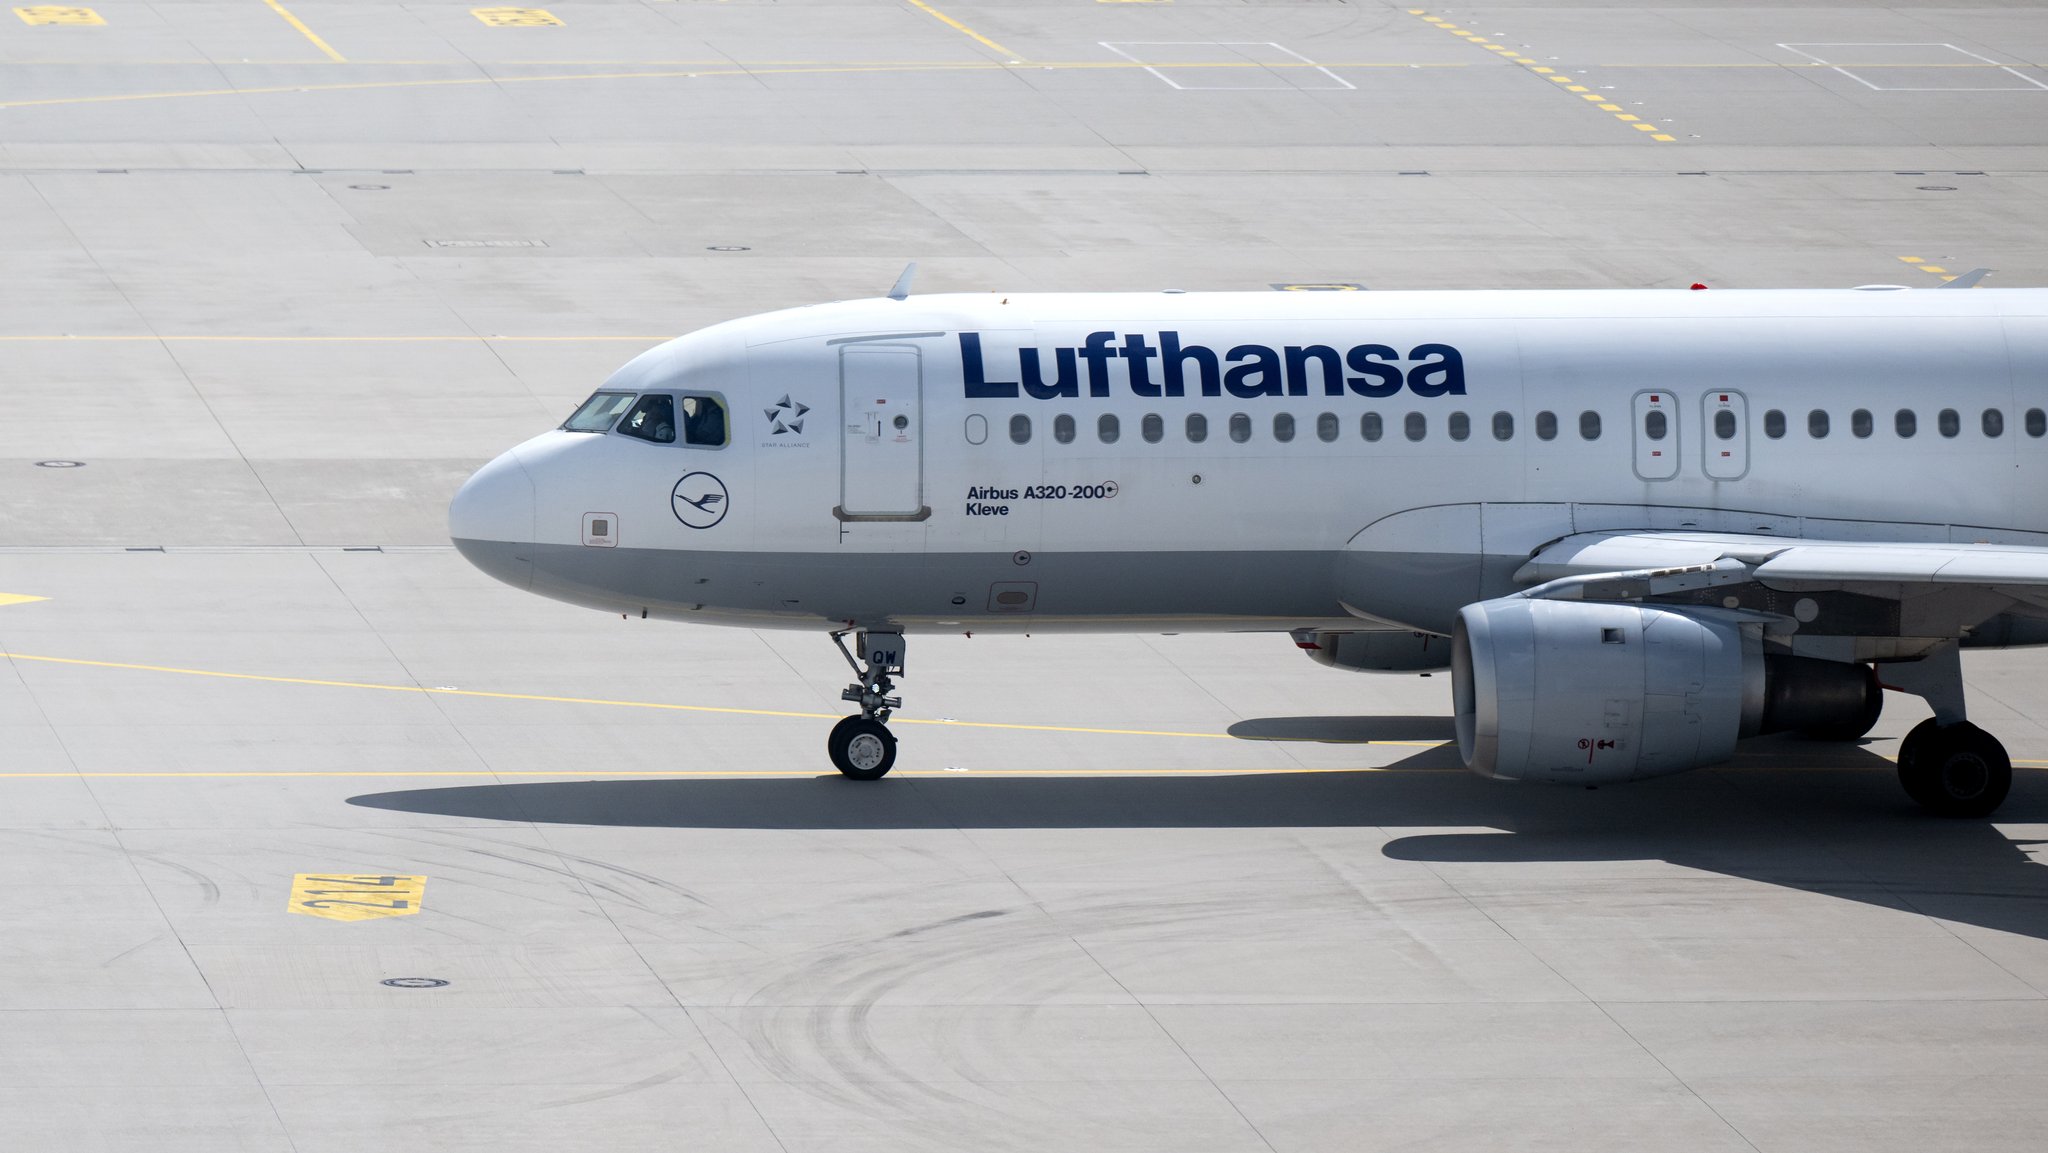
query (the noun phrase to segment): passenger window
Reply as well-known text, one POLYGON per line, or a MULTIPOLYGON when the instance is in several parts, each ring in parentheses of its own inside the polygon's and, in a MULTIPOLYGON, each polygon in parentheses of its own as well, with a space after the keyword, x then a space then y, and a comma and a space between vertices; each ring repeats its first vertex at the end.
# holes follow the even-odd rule
POLYGON ((2048 435, 2048 413, 2042 409, 2034 408, 2027 411, 2024 418, 2026 432, 2029 437, 2038 438, 2048 435))
POLYGON ((635 393, 599 392, 587 399, 561 427, 567 431, 600 433, 608 431, 621 414, 633 403, 635 393))
POLYGON ((1509 441, 1514 435, 1514 420, 1513 415, 1505 411, 1499 411, 1494 414, 1492 420, 1492 431, 1494 438, 1498 441, 1509 441))
POLYGON ((1557 419, 1555 413, 1547 410, 1538 412, 1535 421, 1535 428, 1536 434, 1541 441, 1552 441, 1557 435, 1557 419))
POLYGON ((1786 435, 1787 427, 1786 417, 1783 411, 1773 409, 1766 412, 1764 418, 1764 427, 1765 435, 1771 439, 1780 439, 1786 435))
POLYGON ((1028 415, 1016 414, 1011 417, 1009 425, 1009 435, 1013 443, 1020 445, 1026 444, 1030 441, 1032 433, 1031 422, 1028 415))
POLYGON ((1868 410, 1859 409, 1852 411, 1851 420, 1851 431, 1853 436, 1860 439, 1870 437, 1873 432, 1874 424, 1872 415, 1868 410))
POLYGON ((1958 435, 1960 430, 1960 421, 1958 412, 1953 409, 1942 409, 1938 414, 1937 420, 1939 433, 1946 438, 1952 438, 1958 435))
POLYGON ((1068 414, 1061 414, 1056 416, 1053 423, 1052 434, 1056 442, 1060 444, 1067 444, 1072 442, 1076 435, 1076 425, 1072 416, 1068 414))
POLYGON ((1362 415, 1360 427, 1362 438, 1368 442, 1377 442, 1383 437, 1383 422, 1381 414, 1369 412, 1362 415))
POLYGON ((1406 415, 1404 423, 1404 434, 1409 441, 1420 441, 1424 439, 1427 433, 1427 424, 1426 417, 1421 412, 1411 412, 1406 415))
POLYGON ((1241 413, 1231 415, 1228 424, 1229 437, 1232 441, 1238 443, 1246 443, 1250 439, 1252 430, 1251 421, 1248 415, 1241 413))
POLYGON ((1808 429, 1810 437, 1817 439, 1825 439, 1830 433, 1830 419, 1828 413, 1824 410, 1816 409, 1810 411, 1808 419, 1808 429))
POLYGON ((1653 409, 1645 414, 1644 421, 1644 433, 1646 438, 1652 441, 1662 441, 1668 433, 1668 418, 1663 411, 1653 409))
POLYGON ((972 445, 980 445, 986 442, 988 433, 988 423, 985 416, 977 413, 968 415, 965 422, 965 438, 972 445))
POLYGON ((1141 436, 1145 442, 1155 444, 1160 442, 1163 438, 1163 418, 1157 414, 1146 414, 1141 421, 1141 436))
POLYGON ((1336 441, 1340 433, 1340 421, 1335 413, 1321 413, 1317 419, 1317 435, 1320 440, 1327 443, 1336 441))
POLYGON ((1284 443, 1291 442, 1295 435, 1296 427, 1296 420, 1291 414, 1281 413, 1275 415, 1273 419, 1273 437, 1278 442, 1284 443))
POLYGON ((1098 420, 1098 437, 1102 444, 1115 444, 1120 439, 1120 425, 1119 418, 1113 414, 1102 414, 1098 420))
POLYGON ((1987 438, 1997 438, 2003 435, 2004 429, 2004 418, 2001 410, 1995 409, 1987 409, 1982 413, 1981 422, 1982 431, 1987 438))
POLYGON ((1734 439, 1738 431, 1738 421, 1734 413, 1729 410, 1723 409, 1716 412, 1714 420, 1714 431, 1717 438, 1724 441, 1734 439))
POLYGON ((1913 437, 1917 431, 1917 415, 1910 409, 1899 409, 1895 415, 1895 429, 1898 436, 1904 440, 1913 437))
POLYGON ((1601 419, 1598 413, 1591 410, 1583 411, 1579 419, 1579 428, 1582 439, 1589 441, 1598 440, 1601 434, 1601 419))
MULTIPOLYGON (((698 447, 721 447, 728 442, 728 422, 724 403, 716 397, 705 395, 685 395, 682 399, 684 438, 687 444, 698 447)), ((897 421, 907 423, 907 419, 899 414, 897 421)))
POLYGON ((675 442, 675 401, 669 394, 648 394, 640 399, 619 423, 617 431, 624 435, 656 443, 667 444, 675 442))
POLYGON ((1193 413, 1187 416, 1185 423, 1185 433, 1187 440, 1191 443, 1202 443, 1207 439, 1208 425, 1205 414, 1193 413))
POLYGON ((1454 411, 1447 420, 1447 428, 1448 434, 1452 440, 1462 442, 1469 438, 1471 429, 1469 416, 1462 411, 1454 411))

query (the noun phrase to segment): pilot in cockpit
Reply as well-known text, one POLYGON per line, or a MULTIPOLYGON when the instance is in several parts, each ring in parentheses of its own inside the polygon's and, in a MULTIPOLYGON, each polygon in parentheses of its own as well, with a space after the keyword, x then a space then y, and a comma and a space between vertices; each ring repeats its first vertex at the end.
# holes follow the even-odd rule
POLYGON ((713 398, 697 396, 685 396, 682 401, 686 444, 709 446, 723 445, 726 440, 726 424, 724 407, 713 398))

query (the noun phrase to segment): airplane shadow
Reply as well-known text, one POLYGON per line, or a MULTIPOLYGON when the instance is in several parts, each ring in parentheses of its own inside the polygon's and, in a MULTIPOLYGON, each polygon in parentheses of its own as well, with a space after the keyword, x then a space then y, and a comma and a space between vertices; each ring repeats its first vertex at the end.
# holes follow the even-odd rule
MULTIPOLYGON (((1455 754, 1431 748, 1383 770, 1170 777, 899 777, 863 784, 838 777, 584 780, 402 790, 350 797, 352 805, 421 814, 589 826, 817 830, 1377 827, 1398 835, 1382 850, 1391 859, 1435 863, 1515 863, 1655 860, 2048 940, 2048 870, 1992 823, 1926 817, 1899 792, 1892 763, 1860 748, 1763 741, 1729 766, 1597 790, 1489 782, 1458 768, 1455 754)), ((2048 822, 2048 777, 2023 770, 1996 821, 2006 825, 2048 822)))

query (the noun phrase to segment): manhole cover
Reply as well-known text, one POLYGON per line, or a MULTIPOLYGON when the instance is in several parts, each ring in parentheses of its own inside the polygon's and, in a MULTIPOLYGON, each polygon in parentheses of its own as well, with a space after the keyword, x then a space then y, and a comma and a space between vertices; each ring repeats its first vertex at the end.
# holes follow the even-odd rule
POLYGON ((84 468, 85 462, 73 460, 60 460, 45 460, 35 462, 36 467, 56 469, 84 468))
POLYGON ((354 184, 347 186, 353 190, 361 190, 365 191, 382 190, 388 190, 390 186, 379 184, 354 184))
POLYGON ((750 246, 726 245, 718 245, 714 246, 707 246, 707 250, 717 252, 741 252, 750 250, 750 246))
POLYGON ((381 980, 380 984, 388 987, 413 989, 436 988, 447 986, 451 983, 444 979, 425 977, 402 977, 381 980))

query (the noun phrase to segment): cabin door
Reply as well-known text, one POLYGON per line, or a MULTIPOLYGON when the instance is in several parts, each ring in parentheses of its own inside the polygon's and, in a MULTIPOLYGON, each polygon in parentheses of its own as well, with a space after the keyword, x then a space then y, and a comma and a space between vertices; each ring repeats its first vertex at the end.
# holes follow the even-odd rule
POLYGON ((842 490, 839 514, 846 519, 921 519, 928 515, 922 493, 923 444, 921 420, 921 356, 917 346, 894 344, 857 344, 842 346, 840 355, 842 454, 842 490))

